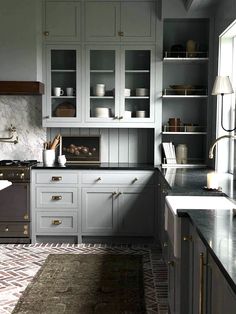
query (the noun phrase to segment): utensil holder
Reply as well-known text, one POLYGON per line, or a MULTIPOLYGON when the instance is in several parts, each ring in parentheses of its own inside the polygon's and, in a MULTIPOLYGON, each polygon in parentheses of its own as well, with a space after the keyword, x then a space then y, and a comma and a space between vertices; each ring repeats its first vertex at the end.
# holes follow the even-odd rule
POLYGON ((47 150, 43 150, 43 164, 46 166, 53 166, 55 162, 55 150, 49 149, 47 150))

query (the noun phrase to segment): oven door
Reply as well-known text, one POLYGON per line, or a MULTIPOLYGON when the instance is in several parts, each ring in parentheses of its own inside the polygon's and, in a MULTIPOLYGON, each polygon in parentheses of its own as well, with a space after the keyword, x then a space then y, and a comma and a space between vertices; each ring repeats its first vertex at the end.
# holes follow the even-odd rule
POLYGON ((0 222, 6 222, 4 221, 13 222, 25 222, 30 220, 29 205, 29 190, 30 188, 29 183, 13 183, 11 186, 1 191, 0 192, 0 222))

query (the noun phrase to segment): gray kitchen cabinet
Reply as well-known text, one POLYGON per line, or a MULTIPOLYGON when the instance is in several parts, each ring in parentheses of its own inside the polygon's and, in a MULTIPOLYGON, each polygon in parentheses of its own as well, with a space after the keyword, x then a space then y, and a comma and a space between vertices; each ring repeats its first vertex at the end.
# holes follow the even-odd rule
MULTIPOLYGON (((203 243, 194 227, 190 223, 189 242, 190 246, 189 265, 189 286, 190 290, 189 299, 189 313, 196 314, 202 313, 206 313, 206 306, 207 302, 206 298, 207 294, 206 295, 207 283, 207 271, 206 267, 207 263, 207 251, 206 247, 203 243)), ((184 274, 181 275, 184 276, 184 274)))
POLYGON ((137 123, 146 126, 154 121, 154 68, 151 66, 154 62, 154 58, 155 46, 134 46, 130 45, 120 47, 116 45, 110 46, 88 45, 86 53, 86 104, 85 109, 87 126, 98 125, 102 127, 118 127, 123 125, 125 127, 135 127, 137 123), (103 84, 105 87, 105 95, 96 95, 96 88, 97 84, 103 84), (101 109, 106 112, 100 113, 101 109), (129 94, 126 94, 128 90, 129 94))
POLYGON ((45 50, 45 56, 46 62, 44 71, 44 75, 46 83, 46 92, 43 98, 43 126, 47 127, 52 126, 56 127, 72 125, 78 126, 78 123, 81 122, 82 116, 82 97, 81 93, 82 85, 82 78, 81 59, 80 46, 76 45, 46 45, 45 50), (60 87, 62 91, 60 95, 55 94, 55 88, 57 88, 60 87), (68 87, 73 89, 72 95, 67 93, 68 87))
POLYGON ((230 314, 234 314, 236 310, 236 295, 225 278, 218 266, 210 254, 209 254, 207 267, 208 271, 208 284, 207 295, 208 299, 207 312, 209 314, 220 314, 225 313, 230 314))
POLYGON ((31 195, 32 237, 32 242, 40 241, 44 241, 44 237, 49 236, 56 241, 55 237, 59 236, 64 237, 65 241, 71 237, 76 237, 78 242, 82 242, 82 236, 141 236, 154 236, 156 223, 155 214, 155 178, 154 171, 146 171, 78 170, 38 169, 32 170, 31 195))
POLYGON ((45 237, 49 237, 51 241, 57 242, 57 236, 62 236, 64 242, 72 241, 76 238, 78 242, 81 242, 81 229, 80 225, 81 209, 81 191, 78 184, 79 182, 79 172, 72 170, 65 171, 61 170, 50 170, 32 170, 31 191, 32 240, 32 243, 43 242, 45 237))
POLYGON ((137 2, 129 1, 120 2, 120 1, 115 2, 109 1, 93 1, 85 3, 85 41, 107 41, 112 42, 116 41, 123 42, 140 42, 155 41, 155 22, 156 18, 155 3, 154 1, 141 1, 137 2))
POLYGON ((46 1, 44 8, 45 12, 44 13, 44 29, 43 31, 45 41, 77 41, 77 42, 81 40, 81 6, 80 2, 76 1, 46 1))
POLYGON ((119 232, 123 235, 136 235, 153 236, 155 228, 155 196, 154 187, 142 187, 140 188, 119 188, 118 197, 119 206, 118 213, 118 228, 119 232))
POLYGON ((82 188, 82 233, 89 235, 109 235, 111 236, 117 234, 117 210, 118 204, 116 198, 117 194, 117 190, 113 188, 82 188))
MULTIPOLYGON (((180 256, 176 257, 174 253, 174 249, 170 240, 168 240, 168 285, 169 283, 168 292, 168 301, 170 312, 170 314, 205 314, 206 306, 206 301, 207 277, 206 273, 207 253, 207 249, 198 235, 197 232, 187 218, 181 218, 181 234, 180 238, 181 244, 180 243, 181 251, 180 256)), ((177 243, 173 244, 173 245, 177 245, 177 243)))
POLYGON ((168 194, 169 187, 166 181, 159 172, 158 176, 157 195, 157 207, 158 205, 157 218, 158 223, 157 234, 158 238, 161 245, 164 259, 167 260, 168 258, 168 240, 167 233, 165 229, 165 198, 168 194))

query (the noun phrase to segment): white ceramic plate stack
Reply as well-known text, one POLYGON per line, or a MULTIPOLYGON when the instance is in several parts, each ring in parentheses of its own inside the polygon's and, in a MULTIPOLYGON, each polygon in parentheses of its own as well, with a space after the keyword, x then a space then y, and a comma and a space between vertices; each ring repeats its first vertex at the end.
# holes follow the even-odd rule
POLYGON ((144 96, 148 96, 149 94, 149 89, 145 88, 136 88, 135 93, 136 91, 136 96, 143 97, 144 96))
POLYGON ((95 107, 94 113, 95 117, 104 118, 109 118, 109 108, 97 107, 96 109, 95 107))

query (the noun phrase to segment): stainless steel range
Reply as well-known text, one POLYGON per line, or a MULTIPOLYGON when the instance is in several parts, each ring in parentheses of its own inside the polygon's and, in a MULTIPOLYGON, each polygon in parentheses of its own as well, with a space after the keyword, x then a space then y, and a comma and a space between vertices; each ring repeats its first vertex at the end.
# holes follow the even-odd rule
POLYGON ((38 162, 35 160, 20 161, 18 160, 0 160, 0 180, 10 180, 13 184, 0 192, 0 243, 30 243, 30 168, 38 162))

